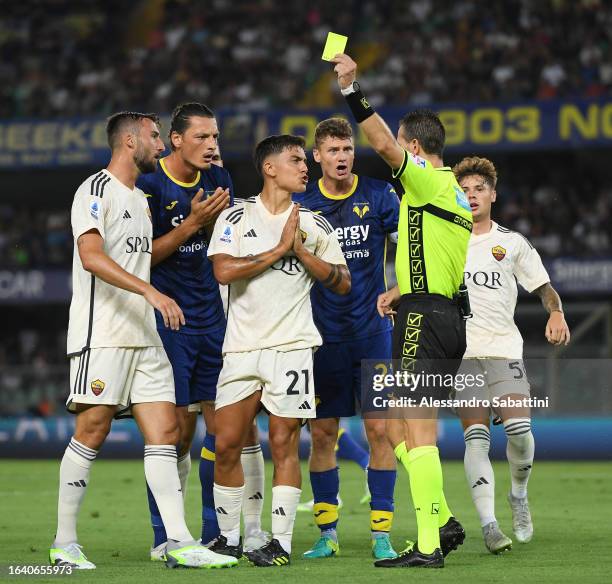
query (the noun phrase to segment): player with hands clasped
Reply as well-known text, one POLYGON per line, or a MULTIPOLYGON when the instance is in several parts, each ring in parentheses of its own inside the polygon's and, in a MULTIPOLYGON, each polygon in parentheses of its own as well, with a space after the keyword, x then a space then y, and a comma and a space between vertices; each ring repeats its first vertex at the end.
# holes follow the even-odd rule
POLYGON ((301 419, 315 417, 315 390, 313 382, 313 349, 321 345, 322 339, 314 324, 309 293, 315 279, 340 295, 350 292, 351 280, 342 251, 332 228, 326 220, 292 202, 291 194, 305 191, 308 178, 303 138, 282 135, 267 137, 255 149, 255 165, 264 182, 261 194, 243 201, 242 205, 224 211, 216 223, 208 252, 218 283, 230 285, 227 329, 223 347, 224 361, 217 388, 216 407, 217 442, 214 495, 221 536, 210 548, 218 552, 238 556, 242 553, 240 534, 240 508, 244 494, 244 479, 240 456, 248 430, 261 406, 270 414, 269 437, 274 470, 272 497, 272 541, 261 548, 245 554, 255 566, 284 566, 290 562, 292 530, 301 492, 301 479, 298 452, 301 419))
POLYGON ((497 171, 490 159, 467 156, 452 169, 461 187, 468 197, 474 220, 465 269, 465 281, 469 291, 473 316, 467 323, 467 348, 459 374, 484 376, 485 384, 475 384, 455 393, 456 399, 476 401, 476 407, 458 408, 464 431, 465 445, 465 470, 472 498, 479 515, 486 548, 495 554, 511 548, 513 542, 500 529, 495 516, 494 499, 495 484, 493 470, 489 457, 490 439, 489 423, 490 409, 477 402, 485 401, 493 404, 493 411, 501 419, 507 438, 507 455, 511 476, 511 491, 508 496, 513 518, 513 531, 518 542, 527 543, 532 539, 533 527, 527 496, 527 485, 534 460, 534 439, 532 434, 529 403, 530 389, 523 362, 523 341, 513 318, 517 299, 517 282, 529 292, 537 294, 549 316, 544 335, 552 345, 568 345, 571 333, 565 320, 560 297, 550 283, 550 279, 538 253, 527 239, 491 220, 491 207, 496 198, 497 171))
POLYGON ((96 566, 87 560, 77 539, 76 527, 78 510, 88 486, 90 469, 110 429, 112 418, 131 411, 144 437, 144 465, 145 475, 166 527, 168 539, 166 564, 170 567, 221 567, 235 565, 237 561, 212 552, 195 542, 186 525, 177 462, 178 431, 172 370, 155 325, 154 308, 159 311, 165 327, 175 330, 186 324, 183 313, 174 300, 157 291, 149 282, 153 232, 145 194, 135 186, 139 174, 153 171, 164 149, 155 115, 123 112, 114 115, 108 120, 107 133, 112 155, 108 167, 88 178, 77 190, 72 207, 71 220, 75 243, 73 262, 73 287, 68 334, 71 391, 67 404, 68 409, 77 414, 75 431, 61 461, 57 531, 49 556, 52 565, 67 565, 79 569, 92 569, 96 566))

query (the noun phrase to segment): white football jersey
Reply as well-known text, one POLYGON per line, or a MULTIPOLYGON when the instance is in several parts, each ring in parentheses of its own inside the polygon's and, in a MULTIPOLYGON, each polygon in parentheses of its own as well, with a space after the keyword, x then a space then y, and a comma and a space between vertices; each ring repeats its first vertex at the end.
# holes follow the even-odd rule
POLYGON ((514 359, 522 358, 523 340, 513 318, 517 299, 517 282, 530 293, 550 280, 537 251, 521 234, 511 231, 492 222, 491 230, 487 233, 479 235, 472 234, 469 243, 465 271, 465 282, 468 288, 473 318, 466 321, 467 349, 464 357, 496 357, 514 359))
POLYGON ((161 346, 161 341, 156 329, 153 309, 142 296, 108 284, 84 270, 78 250, 77 239, 84 233, 93 229, 98 230, 104 241, 104 252, 125 270, 145 281, 149 282, 152 247, 152 226, 149 209, 143 192, 137 188, 131 190, 105 169, 83 181, 76 192, 71 211, 71 220, 74 242, 72 281, 73 288, 67 342, 68 355, 78 354, 88 348, 161 346))
MULTIPOLYGON (((313 321, 310 295, 313 279, 292 252, 254 278, 234 282, 230 285, 226 333, 222 353, 251 351, 272 348, 284 351, 320 346, 322 339, 313 321)), ((267 210, 259 195, 237 202, 235 206, 223 211, 216 222, 207 255, 226 254, 236 257, 252 256, 268 251, 278 244, 283 229, 292 210, 292 205, 283 213, 274 216, 267 210)), ((347 265, 333 229, 327 220, 301 207, 300 212, 300 228, 306 249, 320 258, 332 264, 347 265)))

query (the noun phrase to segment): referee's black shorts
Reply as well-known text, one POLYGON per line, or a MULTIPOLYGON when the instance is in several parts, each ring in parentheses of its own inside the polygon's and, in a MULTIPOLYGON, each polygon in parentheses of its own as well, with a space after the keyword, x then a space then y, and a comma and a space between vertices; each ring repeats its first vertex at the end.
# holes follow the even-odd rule
POLYGON ((398 370, 419 373, 440 374, 429 377, 430 382, 425 385, 421 384, 417 390, 407 394, 418 399, 422 396, 446 399, 452 387, 449 383, 449 376, 454 376, 458 371, 466 346, 465 322, 462 317, 457 301, 437 294, 406 294, 401 297, 397 311, 393 333, 393 353, 394 365, 398 370), (437 383, 442 375, 444 383, 437 383))

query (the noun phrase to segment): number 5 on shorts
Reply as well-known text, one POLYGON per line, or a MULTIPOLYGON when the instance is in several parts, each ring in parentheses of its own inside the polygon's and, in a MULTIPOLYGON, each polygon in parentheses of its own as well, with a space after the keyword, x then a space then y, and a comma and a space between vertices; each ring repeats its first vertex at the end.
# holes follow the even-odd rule
MULTIPOLYGON (((292 378, 290 382, 289 386, 286 391, 287 395, 293 395, 291 396, 299 395, 300 393, 299 389, 295 389, 301 374, 294 370, 290 370, 286 372, 286 376, 292 378)), ((304 369, 300 371, 304 375, 304 380, 305 394, 308 395, 309 393, 309 369, 304 369)))

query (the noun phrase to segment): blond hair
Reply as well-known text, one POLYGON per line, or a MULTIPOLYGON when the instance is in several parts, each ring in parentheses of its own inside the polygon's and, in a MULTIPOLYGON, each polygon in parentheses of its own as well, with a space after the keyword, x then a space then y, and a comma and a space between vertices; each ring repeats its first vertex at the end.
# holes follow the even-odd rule
POLYGON ((493 163, 489 159, 475 156, 473 157, 466 157, 453 167, 453 172, 458 182, 460 182, 464 178, 471 175, 480 175, 491 188, 496 188, 497 178, 497 172, 493 163))

